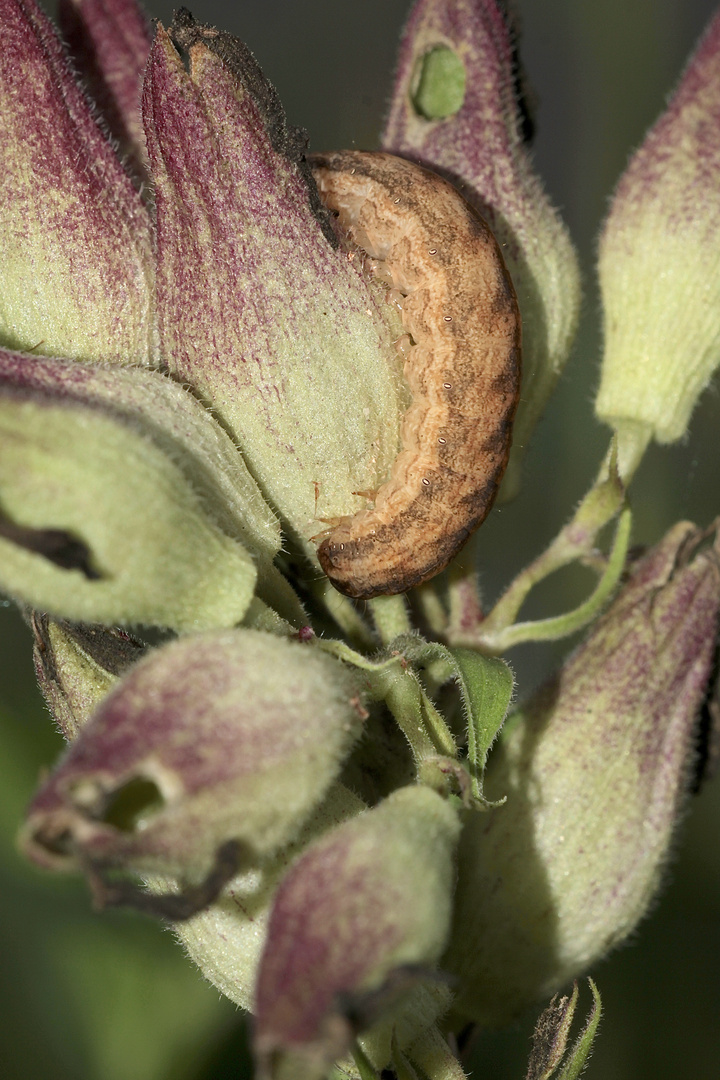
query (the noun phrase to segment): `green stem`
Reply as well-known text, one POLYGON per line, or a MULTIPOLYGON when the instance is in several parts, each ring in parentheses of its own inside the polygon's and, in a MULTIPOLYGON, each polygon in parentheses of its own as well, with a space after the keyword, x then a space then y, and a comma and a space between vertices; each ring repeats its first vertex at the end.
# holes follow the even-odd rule
POLYGON ((384 645, 388 645, 396 638, 401 635, 410 633, 412 628, 406 600, 403 594, 394 596, 381 596, 371 599, 368 603, 381 641, 384 645))
POLYGON ((299 598, 287 580, 274 565, 258 567, 258 578, 257 595, 262 603, 276 612, 281 619, 290 624, 297 630, 308 623, 308 617, 299 598))
POLYGON ((435 742, 428 728, 428 718, 432 722, 424 706, 422 689, 416 677, 410 668, 404 669, 399 664, 383 672, 384 693, 383 697, 410 746, 417 765, 438 752, 435 742))
POLYGON ((485 627, 481 627, 481 635, 484 647, 494 653, 502 653, 523 642, 556 640, 574 633, 588 624, 601 609, 614 590, 624 569, 630 538, 632 519, 631 511, 627 508, 620 516, 612 549, 604 573, 595 589, 587 599, 573 611, 554 617, 542 620, 517 623, 494 634, 488 633, 485 627))
POLYGON ((364 672, 367 680, 367 690, 375 700, 384 701, 409 743, 418 769, 428 757, 434 757, 438 754, 453 758, 457 758, 457 747, 448 725, 427 694, 411 665, 404 657, 402 649, 379 662, 368 658, 354 651, 345 642, 339 641, 316 639, 316 647, 364 672))
POLYGON ((372 650, 376 648, 376 643, 372 633, 367 623, 354 604, 349 598, 339 593, 326 578, 316 582, 312 591, 317 604, 322 606, 337 625, 347 639, 356 647, 361 649, 372 650))
POLYGON ((503 631, 512 626, 522 606, 533 587, 557 570, 592 553, 598 533, 617 515, 624 503, 625 489, 618 473, 616 443, 614 439, 599 478, 581 502, 571 520, 558 534, 545 551, 517 576, 477 630, 477 635, 468 635, 459 630, 452 636, 452 642, 470 644, 473 640, 481 647, 480 642, 498 639, 503 631))
POLYGON ((442 637, 447 628, 448 618, 443 602, 433 581, 425 583, 413 589, 411 595, 413 605, 432 636, 436 638, 442 637))
POLYGON ((467 1080, 467 1075, 446 1041, 438 1030, 433 1027, 415 1043, 406 1052, 412 1063, 418 1066, 429 1080, 467 1080))
POLYGON ((453 759, 457 757, 458 749, 455 740, 449 727, 443 716, 433 703, 427 693, 421 689, 421 698, 426 729, 433 743, 437 753, 453 759))

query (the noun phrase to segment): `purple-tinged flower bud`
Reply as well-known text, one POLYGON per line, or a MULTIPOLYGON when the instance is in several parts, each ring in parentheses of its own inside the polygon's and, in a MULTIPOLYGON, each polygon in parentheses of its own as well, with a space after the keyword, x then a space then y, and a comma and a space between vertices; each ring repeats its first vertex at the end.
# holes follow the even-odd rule
POLYGON ((631 471, 651 437, 664 444, 681 438, 687 428, 694 405, 720 361, 720 13, 711 22, 667 107, 631 160, 618 185, 601 237, 599 270, 605 316, 605 352, 596 406, 598 416, 616 428, 627 449, 621 456, 621 470, 631 471))
POLYGON ((356 681, 344 665, 312 647, 251 630, 241 629, 187 637, 158 649, 136 664, 103 702, 33 800, 23 832, 23 846, 33 860, 52 869, 100 872, 113 868, 177 876, 191 886, 212 870, 216 858, 229 842, 235 845, 245 866, 254 866, 294 838, 336 775, 361 728, 362 717, 356 681))
POLYGON ((40 612, 32 612, 29 618, 34 638, 33 656, 38 684, 54 719, 67 741, 73 741, 99 704, 126 670, 143 657, 146 646, 126 632, 115 628, 57 621, 40 612))
POLYGON ((630 934, 655 895, 668 857, 696 753, 698 717, 712 671, 720 604, 720 577, 717 536, 712 547, 702 545, 708 535, 681 522, 637 564, 627 584, 587 638, 556 675, 511 719, 486 771, 486 790, 494 797, 508 796, 506 805, 469 820, 461 840, 454 937, 443 964, 459 977, 456 1006, 461 1014, 486 1024, 503 1023, 534 999, 548 997, 630 934))
POLYGON ((523 130, 527 118, 518 95, 516 44, 505 6, 496 0, 418 0, 412 11, 401 41, 396 82, 389 118, 382 141, 383 148, 418 161, 448 177, 488 222, 498 241, 516 290, 523 322, 523 392, 514 427, 514 447, 505 481, 506 494, 517 484, 518 459, 569 354, 578 319, 580 295, 578 263, 567 231, 547 198, 532 165, 523 130))
POLYGON ((159 319, 163 355, 172 374, 196 387, 235 435, 258 482, 293 530, 307 538, 323 530, 317 519, 330 519, 363 509, 366 501, 356 493, 379 488, 399 450, 401 420, 407 405, 407 391, 393 340, 403 333, 398 317, 385 302, 386 288, 369 283, 354 252, 340 247, 305 160, 303 135, 288 126, 277 96, 246 47, 227 33, 198 25, 184 12, 168 34, 160 27, 153 47, 144 86, 143 110, 157 206, 159 319), (187 52, 187 70, 172 41, 187 52))
POLYGON ((147 20, 135 0, 59 0, 58 19, 60 29, 78 69, 82 73, 109 128, 123 150, 131 153, 137 162, 142 162, 146 153, 140 109, 142 81, 151 43, 151 35, 147 20))
POLYGON ((248 609, 259 572, 265 589, 281 576, 270 564, 280 543, 278 525, 228 436, 201 405, 181 388, 157 373, 117 368, 102 369, 68 361, 23 356, 0 350, 0 585, 24 603, 74 621, 114 624, 144 623, 188 631, 238 623, 248 609))
POLYGON ((126 364, 149 364, 157 355, 151 300, 154 276, 150 217, 73 76, 55 30, 33 0, 0 0, 2 43, 0 51, 0 166, 3 178, 3 196, 0 202, 0 250, 4 272, 0 304, 0 343, 14 349, 33 350, 40 347, 45 354, 126 364))
MULTIPOLYGON (((433 966, 445 945, 449 926, 454 878, 453 856, 460 826, 455 810, 432 790, 413 786, 397 790, 383 802, 326 834, 299 857, 278 888, 270 917, 268 937, 259 970, 255 1008, 255 1045, 262 1076, 278 1080, 282 1077, 324 1077, 331 1063, 347 1051, 356 1031, 350 1013, 362 1027, 363 999, 400 977, 398 970, 410 965, 433 966)), ((394 1012, 407 1005, 408 985, 397 991, 394 1012)))
MULTIPOLYGON (((231 880, 223 894, 188 920, 175 923, 173 931, 206 978, 227 997, 248 1012, 252 1011, 255 984, 260 960, 266 939, 271 904, 279 883, 300 851, 323 834, 366 809, 365 804, 343 784, 335 782, 330 787, 322 802, 305 822, 292 843, 275 854, 270 861, 239 874, 231 880)), ((159 887, 164 887, 164 883, 154 882, 159 887)))

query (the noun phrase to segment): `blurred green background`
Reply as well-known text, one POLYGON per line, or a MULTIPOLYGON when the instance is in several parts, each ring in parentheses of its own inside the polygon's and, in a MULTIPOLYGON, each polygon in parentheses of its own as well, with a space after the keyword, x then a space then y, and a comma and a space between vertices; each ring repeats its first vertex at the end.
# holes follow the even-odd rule
MULTIPOLYGON (((12 607, 0 607, 0 1075, 6 1080, 216 1080, 251 1076, 240 1015, 200 978, 166 930, 126 913, 94 914, 83 883, 49 877, 24 863, 14 851, 14 833, 41 769, 50 765, 62 747, 34 687, 29 636, 12 607)), ((701 0, 517 0, 524 32, 523 56, 537 101, 536 160, 554 200, 561 208, 582 253, 586 284, 583 328, 564 378, 530 449, 523 492, 515 504, 495 511, 482 531, 483 582, 489 596, 549 540, 587 487, 608 439, 591 416, 598 361, 597 298, 592 269, 595 238, 610 193, 631 149, 657 114, 715 5, 701 0)), ((720 781, 695 798, 680 831, 663 895, 633 941, 593 971, 603 995, 606 1016, 587 1076, 593 1080, 717 1080, 720 1063, 720 781)), ((406 1, 256 0, 234 3, 195 2, 195 17, 238 33, 250 44, 285 102, 291 121, 308 128, 313 149, 344 147, 374 148, 390 90, 395 43, 411 4, 406 1)), ((720 410, 716 388, 705 393, 684 445, 650 452, 633 489, 638 543, 652 542, 679 517, 707 523, 720 509, 717 473, 720 410)), ((473 1065, 475 1075, 492 1080, 523 1080, 535 1012, 510 1031, 479 1038, 473 1065)), ((550 646, 520 649, 511 655, 523 693, 550 669, 561 650, 550 646)), ((586 581, 570 573, 547 587, 533 604, 536 613, 578 602, 586 581)), ((169 22, 172 6, 157 0, 150 13, 169 22)))

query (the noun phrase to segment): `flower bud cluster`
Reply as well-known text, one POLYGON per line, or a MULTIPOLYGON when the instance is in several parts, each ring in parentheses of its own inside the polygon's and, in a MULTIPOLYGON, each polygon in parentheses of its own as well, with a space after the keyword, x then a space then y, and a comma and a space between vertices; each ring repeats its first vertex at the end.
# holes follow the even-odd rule
MULTIPOLYGON (((501 0, 417 0, 405 30, 384 147, 399 193, 367 198, 363 169, 352 167, 349 205, 324 204, 307 159, 305 134, 293 128, 250 51, 232 35, 196 23, 185 8, 151 36, 135 2, 62 4, 65 32, 103 119, 80 87, 62 42, 34 0, 0 0, 0 153, 8 196, 0 206, 4 278, 0 308, 0 587, 22 605, 34 633, 37 681, 70 747, 33 798, 20 838, 28 857, 47 869, 84 871, 101 906, 126 903, 169 920, 207 978, 252 1014, 258 1080, 323 1080, 334 1069, 363 1078, 392 1064, 398 1076, 459 1077, 462 1071, 441 1031, 472 1021, 497 1025, 584 971, 633 930, 658 888, 694 761, 697 715, 713 671, 720 605, 718 537, 681 522, 633 566, 615 599, 550 682, 517 709, 487 757, 513 693, 509 666, 470 643, 454 648, 443 595, 424 583, 413 604, 437 640, 415 634, 402 597, 373 595, 368 609, 333 591, 315 552, 326 532, 369 521, 368 503, 391 537, 412 510, 421 526, 445 520, 464 543, 475 474, 457 454, 470 393, 493 346, 454 322, 453 294, 434 259, 457 223, 433 210, 419 239, 401 196, 420 171, 389 154, 412 158, 453 181, 468 200, 428 173, 423 190, 450 193, 471 235, 489 221, 513 278, 499 277, 514 314, 513 357, 519 346, 513 282, 524 322, 524 378, 516 426, 517 459, 571 349, 580 301, 573 245, 531 166, 513 26, 501 0), (388 248, 369 257, 369 232, 388 248), (413 243, 423 259, 399 258, 413 243)), ((602 236, 599 263, 607 329, 597 413, 616 429, 611 517, 648 439, 677 440, 720 355, 720 15, 712 23, 670 104, 621 178, 602 236)), ((555 1068, 563 1053, 575 997, 551 1008, 536 1070, 555 1068)), ((483 452, 507 457, 517 384, 489 378, 505 419, 483 452)), ((388 558, 370 521, 366 549, 370 563, 388 558)), ((474 628, 484 619, 467 574, 464 595, 474 628)), ((623 545, 611 580, 582 625, 606 602, 622 571, 623 545)), ((478 280, 472 244, 464 279, 478 280)))

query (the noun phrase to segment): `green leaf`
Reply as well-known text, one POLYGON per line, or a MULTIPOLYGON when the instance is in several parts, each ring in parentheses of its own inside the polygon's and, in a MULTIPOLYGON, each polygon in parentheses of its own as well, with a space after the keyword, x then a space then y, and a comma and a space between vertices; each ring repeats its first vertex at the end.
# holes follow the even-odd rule
POLYGON ((576 1080, 581 1075, 590 1053, 595 1038, 602 1013, 602 1006, 600 994, 593 980, 589 978, 588 982, 593 996, 593 1005, 583 1030, 578 1037, 559 1075, 557 1080, 576 1080))
POLYGON ((526 1080, 549 1080, 561 1062, 566 1050, 568 1038, 578 999, 578 988, 575 982, 571 997, 555 995, 538 1019, 533 1035, 533 1046, 528 1065, 526 1080))
POLYGON ((482 778, 488 752, 503 723, 511 701, 514 683, 512 671, 502 659, 488 656, 469 648, 459 647, 451 649, 437 643, 425 642, 418 638, 402 638, 393 643, 409 661, 420 664, 443 660, 458 684, 468 724, 468 765, 471 773, 473 798, 484 806, 489 806, 482 793, 482 778))
POLYGON ((489 750, 506 717, 512 697, 514 681, 512 671, 504 661, 497 657, 490 657, 466 648, 449 649, 457 668, 457 677, 467 714, 468 724, 468 756, 475 798, 485 803, 482 793, 482 777, 489 750))

